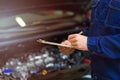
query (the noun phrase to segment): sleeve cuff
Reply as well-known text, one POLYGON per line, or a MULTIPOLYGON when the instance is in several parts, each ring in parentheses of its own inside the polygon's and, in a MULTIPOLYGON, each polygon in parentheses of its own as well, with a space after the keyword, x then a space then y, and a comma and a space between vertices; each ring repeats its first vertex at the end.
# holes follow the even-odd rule
POLYGON ((88 49, 89 51, 93 52, 97 52, 97 45, 98 39, 95 37, 88 37, 87 43, 88 49))

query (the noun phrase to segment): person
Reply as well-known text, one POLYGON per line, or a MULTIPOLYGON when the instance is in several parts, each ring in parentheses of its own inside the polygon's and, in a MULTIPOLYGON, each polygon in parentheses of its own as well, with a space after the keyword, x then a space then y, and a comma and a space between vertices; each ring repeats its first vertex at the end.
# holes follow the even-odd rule
POLYGON ((88 50, 90 51, 91 65, 91 70, 92 80, 120 80, 120 0, 93 0, 92 3, 92 10, 91 17, 90 26, 83 34, 83 35, 76 34, 72 34, 67 37, 69 38, 61 43, 62 44, 63 44, 71 46, 75 48, 76 49, 71 48, 67 48, 61 47, 59 48, 61 52, 68 55, 73 53, 75 49, 80 50, 88 50))

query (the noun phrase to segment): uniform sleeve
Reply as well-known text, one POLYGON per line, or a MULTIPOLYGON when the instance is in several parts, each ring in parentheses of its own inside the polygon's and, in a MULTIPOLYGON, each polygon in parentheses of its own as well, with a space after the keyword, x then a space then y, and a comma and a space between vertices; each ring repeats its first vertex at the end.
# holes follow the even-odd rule
POLYGON ((95 37, 88 37, 87 44, 89 50, 93 52, 95 52, 99 54, 104 55, 107 57, 114 58, 112 59, 119 58, 120 58, 120 34, 112 36, 110 36, 95 37))
POLYGON ((89 27, 88 29, 87 27, 83 33, 83 35, 88 36, 89 31, 89 27))

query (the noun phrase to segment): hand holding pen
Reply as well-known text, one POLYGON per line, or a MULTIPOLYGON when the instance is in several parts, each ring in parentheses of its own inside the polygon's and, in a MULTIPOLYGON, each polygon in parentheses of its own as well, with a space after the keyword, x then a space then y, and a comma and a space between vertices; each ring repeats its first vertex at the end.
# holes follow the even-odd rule
POLYGON ((87 37, 80 34, 84 33, 82 31, 78 34, 72 34, 68 36, 68 40, 66 40, 62 42, 61 43, 61 44, 47 41, 41 39, 37 40, 37 42, 51 45, 55 45, 58 46, 60 51, 65 54, 69 54, 73 53, 75 49, 82 50, 88 50, 87 45, 87 37))
POLYGON ((63 45, 67 45, 73 47, 73 48, 60 47, 59 45, 59 50, 63 53, 68 55, 73 53, 75 49, 82 50, 88 50, 87 45, 87 37, 82 35, 80 35, 84 32, 80 32, 79 34, 72 34, 68 36, 68 40, 66 40, 60 43, 63 45))

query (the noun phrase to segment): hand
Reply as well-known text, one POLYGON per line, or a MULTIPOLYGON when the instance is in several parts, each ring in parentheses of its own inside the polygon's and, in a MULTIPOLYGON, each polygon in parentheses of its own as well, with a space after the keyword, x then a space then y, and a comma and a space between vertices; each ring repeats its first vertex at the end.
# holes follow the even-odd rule
MULTIPOLYGON (((66 55, 69 55, 73 53, 75 49, 73 48, 60 47, 59 48, 60 52, 61 52, 66 55)), ((71 46, 71 43, 67 40, 66 40, 61 43, 61 44, 71 46)))
POLYGON ((71 47, 72 45, 75 49, 82 50, 88 50, 87 43, 87 37, 79 34, 72 34, 68 36, 68 40, 71 44, 71 47))

